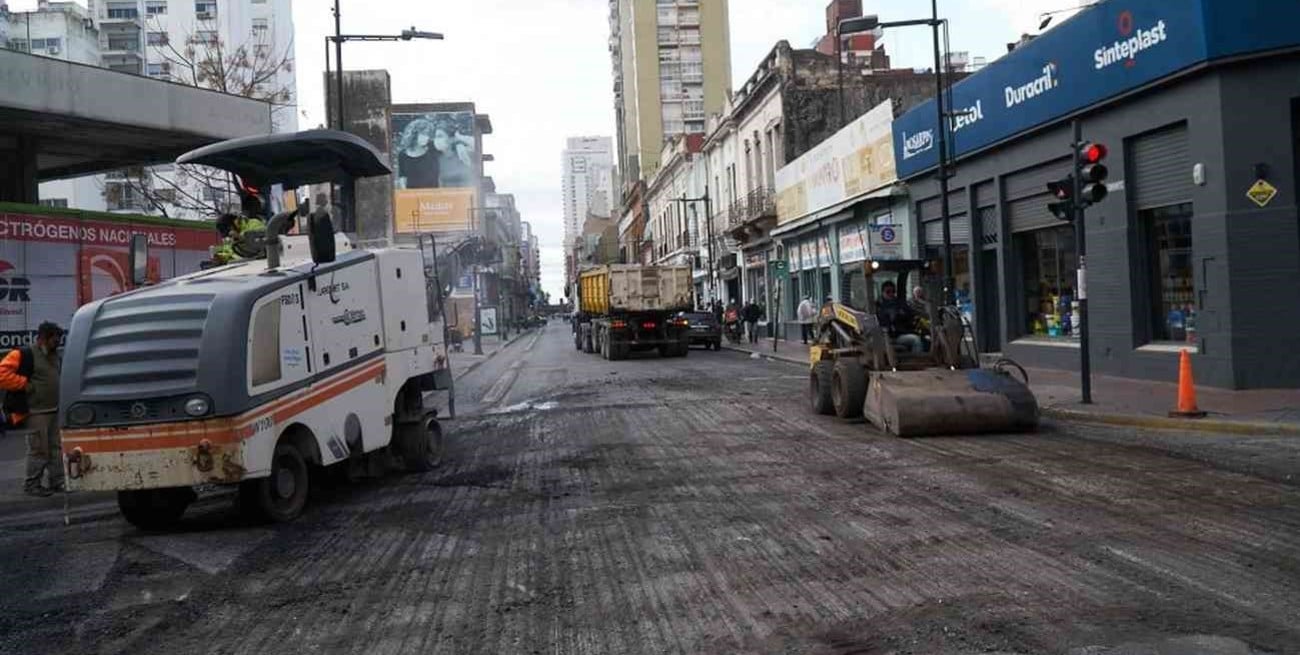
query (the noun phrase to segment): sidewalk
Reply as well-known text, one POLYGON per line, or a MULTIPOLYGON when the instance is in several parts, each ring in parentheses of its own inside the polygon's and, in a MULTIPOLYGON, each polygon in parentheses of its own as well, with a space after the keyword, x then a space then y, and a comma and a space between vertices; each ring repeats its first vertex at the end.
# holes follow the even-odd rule
MULTIPOLYGON (((1197 387, 1198 407, 1208 414, 1204 419, 1178 419, 1167 416, 1177 399, 1176 369, 1170 371, 1171 382, 1160 382, 1096 375, 1092 379, 1092 405, 1080 404, 1080 380, 1077 371, 1032 368, 1027 370, 1030 384, 1044 415, 1055 419, 1161 429, 1188 430, 1251 434, 1300 434, 1300 390, 1287 389, 1238 391, 1204 387, 1197 387)), ((724 343, 724 347, 744 353, 758 353, 765 358, 807 366, 807 349, 801 342, 778 340, 775 353, 770 339, 754 345, 724 343)))

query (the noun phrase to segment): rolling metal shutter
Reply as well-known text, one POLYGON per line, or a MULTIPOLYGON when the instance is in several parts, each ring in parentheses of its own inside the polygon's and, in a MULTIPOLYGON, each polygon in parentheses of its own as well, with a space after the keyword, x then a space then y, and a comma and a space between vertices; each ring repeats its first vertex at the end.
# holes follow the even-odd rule
MULTIPOLYGON (((924 222, 939 219, 941 211, 940 203, 937 196, 921 200, 917 204, 917 209, 920 220, 924 222)), ((950 190, 949 195, 949 215, 953 217, 967 211, 969 204, 967 190, 964 188, 956 190, 950 190)))
MULTIPOLYGON (((959 214, 954 213, 949 216, 951 242, 955 245, 969 245, 971 233, 969 217, 965 213, 959 214)), ((923 223, 924 243, 928 246, 942 246, 943 240, 942 236, 943 220, 933 220, 923 223)))
POLYGON ((1070 174, 1071 170, 1070 158, 1066 157, 1007 176, 1005 180, 1007 218, 1010 230, 1014 233, 1062 225, 1061 221, 1055 218, 1047 208, 1047 204, 1054 200, 1045 188, 1048 182, 1058 180, 1070 174))
POLYGON ((1137 210, 1189 202, 1192 197, 1193 186, 1186 124, 1179 125, 1135 138, 1131 142, 1133 183, 1131 191, 1137 210))

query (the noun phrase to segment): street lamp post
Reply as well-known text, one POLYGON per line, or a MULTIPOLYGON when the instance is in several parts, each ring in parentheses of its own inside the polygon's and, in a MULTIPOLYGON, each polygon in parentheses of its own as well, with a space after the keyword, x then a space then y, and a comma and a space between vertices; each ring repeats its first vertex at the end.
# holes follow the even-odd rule
POLYGON ((343 43, 347 41, 408 41, 416 39, 443 40, 444 36, 440 33, 417 30, 414 26, 403 30, 398 35, 345 35, 341 33, 341 17, 339 0, 335 0, 333 8, 335 31, 334 35, 325 37, 326 47, 326 77, 329 78, 329 44, 333 42, 335 53, 335 73, 337 130, 345 131, 344 112, 344 94, 343 69, 341 56, 343 43))
POLYGON ((937 171, 942 229, 945 273, 944 278, 944 302, 949 305, 955 304, 955 280, 953 276, 953 263, 948 192, 948 172, 947 151, 948 113, 945 106, 943 72, 944 63, 940 46, 940 26, 947 22, 938 18, 937 0, 931 0, 932 16, 927 19, 881 22, 875 15, 843 20, 837 26, 837 39, 847 35, 891 27, 930 26, 933 32, 934 71, 936 84, 937 144, 938 148, 937 171))
POLYGON ((695 198, 683 197, 671 200, 682 205, 692 204, 696 202, 703 202, 705 206, 708 244, 707 249, 709 261, 708 280, 709 295, 711 299, 716 299, 716 290, 714 280, 714 242, 711 208, 711 200, 707 186, 703 195, 695 198))

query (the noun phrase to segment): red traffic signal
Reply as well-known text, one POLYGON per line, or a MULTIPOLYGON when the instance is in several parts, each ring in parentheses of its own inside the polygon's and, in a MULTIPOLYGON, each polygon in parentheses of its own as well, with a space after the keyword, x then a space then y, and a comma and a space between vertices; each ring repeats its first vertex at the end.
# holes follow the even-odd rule
POLYGON ((1076 162, 1081 181, 1081 196, 1079 200, 1086 206, 1099 202, 1107 196, 1108 192, 1106 181, 1108 174, 1108 169, 1102 162, 1108 154, 1108 147, 1099 143, 1085 142, 1080 144, 1076 153, 1076 162))
POLYGON ((1108 148, 1102 144, 1090 143, 1086 143, 1083 149, 1083 160, 1088 163, 1098 163, 1108 155, 1108 148))

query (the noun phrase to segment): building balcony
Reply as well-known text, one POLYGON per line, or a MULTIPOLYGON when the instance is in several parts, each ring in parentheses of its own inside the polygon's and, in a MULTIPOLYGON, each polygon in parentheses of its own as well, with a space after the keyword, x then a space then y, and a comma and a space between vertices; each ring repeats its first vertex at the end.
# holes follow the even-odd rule
POLYGON ((777 216, 775 194, 771 188, 760 188, 751 191, 743 198, 734 203, 728 211, 728 221, 727 234, 742 243, 756 237, 761 236, 774 227, 777 216))

